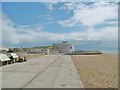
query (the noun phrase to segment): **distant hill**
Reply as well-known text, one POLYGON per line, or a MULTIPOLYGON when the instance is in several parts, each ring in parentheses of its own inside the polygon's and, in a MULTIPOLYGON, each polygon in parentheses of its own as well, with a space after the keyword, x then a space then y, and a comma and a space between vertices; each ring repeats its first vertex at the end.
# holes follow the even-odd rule
POLYGON ((30 47, 32 48, 41 49, 45 49, 52 48, 52 46, 38 46, 36 47, 30 47))

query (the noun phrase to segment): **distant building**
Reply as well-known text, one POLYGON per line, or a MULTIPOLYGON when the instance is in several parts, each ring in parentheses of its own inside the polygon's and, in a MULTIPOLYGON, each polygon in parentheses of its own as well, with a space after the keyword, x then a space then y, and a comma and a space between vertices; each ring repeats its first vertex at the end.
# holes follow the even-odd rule
POLYGON ((60 52, 61 53, 66 53, 64 54, 70 53, 74 51, 74 45, 69 43, 67 42, 69 41, 63 41, 65 42, 53 44, 53 50, 56 50, 60 52))
POLYGON ((11 61, 9 57, 5 54, 0 54, 0 66, 2 66, 7 64, 11 61))

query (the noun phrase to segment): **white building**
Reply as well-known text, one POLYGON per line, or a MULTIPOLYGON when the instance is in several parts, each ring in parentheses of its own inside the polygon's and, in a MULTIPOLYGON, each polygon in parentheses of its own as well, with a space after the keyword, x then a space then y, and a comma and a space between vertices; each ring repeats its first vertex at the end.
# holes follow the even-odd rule
POLYGON ((70 53, 74 51, 74 45, 69 43, 67 41, 65 42, 53 44, 53 50, 56 50, 60 52, 61 53, 66 53, 64 54, 70 53))
POLYGON ((5 54, 0 54, 0 66, 6 65, 10 62, 8 61, 11 61, 9 57, 5 54))

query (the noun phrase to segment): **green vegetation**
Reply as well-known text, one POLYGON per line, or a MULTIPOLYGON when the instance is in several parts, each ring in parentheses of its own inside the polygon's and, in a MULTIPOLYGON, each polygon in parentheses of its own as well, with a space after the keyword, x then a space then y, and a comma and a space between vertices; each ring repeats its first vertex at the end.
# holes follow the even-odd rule
POLYGON ((52 48, 52 46, 40 46, 36 47, 32 47, 34 48, 45 49, 52 48))

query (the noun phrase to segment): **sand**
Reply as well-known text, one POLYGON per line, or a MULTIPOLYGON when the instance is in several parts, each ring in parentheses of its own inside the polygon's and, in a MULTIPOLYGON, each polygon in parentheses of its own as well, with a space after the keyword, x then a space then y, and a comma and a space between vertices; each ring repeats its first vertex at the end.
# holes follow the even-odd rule
POLYGON ((85 88, 118 88, 118 55, 116 54, 102 54, 100 55, 73 55, 71 56, 78 72, 82 82, 85 88))

